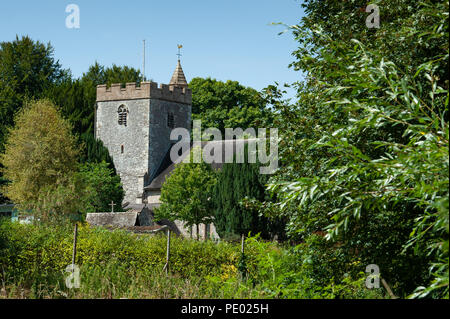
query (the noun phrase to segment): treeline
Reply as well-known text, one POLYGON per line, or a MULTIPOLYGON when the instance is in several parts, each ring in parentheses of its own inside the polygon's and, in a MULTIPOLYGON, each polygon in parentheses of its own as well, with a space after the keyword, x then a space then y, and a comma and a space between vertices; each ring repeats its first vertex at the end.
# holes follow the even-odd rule
MULTIPOLYGON (((80 79, 74 79, 69 69, 64 69, 59 62, 54 60, 54 49, 50 43, 44 44, 38 41, 34 41, 27 36, 18 37, 13 41, 0 43, 0 153, 4 153, 5 143, 10 129, 14 126, 16 117, 25 106, 37 100, 47 99, 57 106, 58 112, 70 124, 71 132, 75 137, 77 146, 82 150, 78 153, 78 160, 82 163, 97 163, 106 162, 115 175, 114 165, 108 151, 101 142, 94 139, 94 111, 96 96, 96 85, 106 83, 139 81, 141 76, 139 71, 128 67, 121 67, 114 65, 108 69, 95 62, 80 79)), ((0 169, 0 185, 6 185, 7 181, 0 169)), ((0 195, 0 203, 7 200, 3 191, 0 195)))
MULTIPOLYGON (((70 71, 63 68, 59 62, 54 60, 54 49, 50 43, 44 44, 38 41, 34 41, 27 36, 18 37, 13 41, 0 43, 0 154, 3 153, 8 130, 13 127, 15 117, 24 107, 28 103, 34 100, 47 99, 56 105, 61 116, 69 122, 72 134, 74 135, 81 150, 78 155, 79 163, 100 163, 105 160, 109 169, 115 170, 111 156, 102 143, 94 138, 94 121, 96 94, 96 86, 100 84, 139 82, 144 80, 140 71, 128 66, 118 66, 106 67, 96 63, 88 68, 87 72, 79 78, 73 78, 70 71)), ((263 121, 270 121, 270 114, 267 110, 266 103, 255 89, 243 86, 235 81, 222 82, 209 78, 205 79, 195 78, 189 83, 193 93, 193 119, 201 119, 205 125, 222 128, 227 127, 255 127, 263 121)), ((0 169, 0 185, 6 185, 7 181, 0 169)), ((0 202, 8 201, 2 192, 0 196, 0 202)))
MULTIPOLYGON (((279 115, 276 125, 281 131, 280 157, 283 169, 271 180, 269 189, 279 200, 273 203, 266 204, 264 208, 268 215, 275 214, 287 217, 289 236, 310 242, 311 253, 316 255, 316 268, 328 271, 329 277, 342 278, 347 274, 362 271, 369 264, 379 265, 381 277, 395 287, 394 292, 402 296, 448 297, 448 274, 449 140, 448 118, 449 84, 448 1, 376 1, 380 15, 380 28, 369 28, 366 23, 366 1, 326 1, 310 0, 303 5, 306 15, 298 25, 289 27, 298 44, 298 49, 292 53, 295 59, 291 66, 305 74, 307 80, 293 85, 298 91, 298 101, 289 104, 275 97, 272 102, 279 115), (318 230, 325 230, 327 242, 313 240, 318 230), (335 243, 343 251, 338 257, 331 253, 335 246, 328 243, 335 243)), ((266 91, 277 97, 277 88, 269 87, 266 91)))
MULTIPOLYGON (((279 236, 285 236, 294 246, 290 252, 296 262, 309 270, 300 280, 298 275, 279 277, 279 284, 306 285, 312 295, 336 285, 360 282, 367 265, 375 264, 396 295, 402 297, 448 298, 449 171, 448 128, 449 74, 448 1, 381 0, 377 2, 380 14, 380 28, 370 28, 367 23, 366 2, 361 0, 339 1, 308 0, 304 2, 305 17, 296 25, 287 27, 298 44, 291 67, 305 74, 305 80, 290 85, 298 91, 295 101, 283 99, 283 91, 275 85, 268 87, 261 93, 231 81, 225 83, 211 79, 193 79, 190 84, 193 91, 193 119, 200 118, 212 127, 278 127, 280 136, 279 151, 280 169, 266 181, 255 173, 255 167, 229 163, 217 174, 204 164, 180 164, 162 189, 160 217, 182 218, 192 224, 214 220, 220 233, 231 237, 247 232, 259 233, 270 239, 283 226, 279 236)), ((0 46, 0 84, 1 144, 15 114, 28 99, 48 97, 61 108, 61 113, 72 125, 76 137, 92 133, 95 84, 140 81, 140 72, 124 67, 104 68, 95 64, 82 78, 75 80, 53 59, 51 46, 35 43, 26 37, 0 46), (41 61, 32 68, 28 65, 41 61)))

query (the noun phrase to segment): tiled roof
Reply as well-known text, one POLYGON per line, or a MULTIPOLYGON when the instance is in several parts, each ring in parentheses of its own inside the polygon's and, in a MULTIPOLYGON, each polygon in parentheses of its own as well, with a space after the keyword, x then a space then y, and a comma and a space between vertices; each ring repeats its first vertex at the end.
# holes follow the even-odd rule
POLYGON ((188 84, 182 68, 179 60, 176 68, 174 72, 171 80, 169 84, 169 86, 179 87, 183 88, 184 87, 188 87, 188 84))
POLYGON ((91 225, 98 226, 106 226, 127 227, 136 226, 138 223, 138 212, 118 212, 116 213, 87 213, 86 221, 91 225))
MULTIPOLYGON (((236 140, 206 141, 202 141, 201 144, 202 149, 207 145, 211 146, 215 144, 215 145, 221 149, 222 157, 220 163, 213 162, 210 164, 213 169, 218 170, 222 168, 224 162, 232 162, 237 149, 237 143, 241 143, 242 147, 250 141, 256 141, 256 139, 239 139, 241 140, 236 140), (230 145, 232 150, 231 154, 227 154, 225 150, 226 145, 230 145)), ((156 176, 152 180, 150 184, 143 189, 149 191, 156 190, 160 190, 166 179, 171 173, 174 169, 176 164, 171 161, 170 156, 170 149, 169 149, 161 166, 157 171, 156 176)), ((186 152, 180 156, 182 160, 189 154, 186 152)))

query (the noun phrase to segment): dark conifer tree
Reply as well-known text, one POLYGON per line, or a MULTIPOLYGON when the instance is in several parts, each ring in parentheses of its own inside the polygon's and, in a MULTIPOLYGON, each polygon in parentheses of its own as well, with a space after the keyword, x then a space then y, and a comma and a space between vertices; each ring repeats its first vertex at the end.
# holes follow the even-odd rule
POLYGON ((268 176, 259 173, 260 163, 248 163, 247 146, 245 149, 245 163, 236 163, 235 159, 233 163, 225 163, 219 175, 218 180, 213 193, 215 214, 215 219, 214 223, 219 234, 223 238, 231 239, 237 238, 242 234, 246 234, 250 232, 254 234, 261 233, 261 238, 270 238, 274 225, 267 218, 259 216, 259 212, 255 209, 246 207, 242 202, 245 198, 263 201, 266 199, 265 188, 264 186, 267 181, 268 176))
POLYGON ((97 139, 91 134, 86 133, 81 136, 81 141, 84 146, 84 151, 81 157, 80 161, 83 163, 100 163, 103 161, 107 162, 109 168, 114 170, 114 175, 116 172, 112 157, 109 153, 108 149, 104 145, 102 141, 97 139))

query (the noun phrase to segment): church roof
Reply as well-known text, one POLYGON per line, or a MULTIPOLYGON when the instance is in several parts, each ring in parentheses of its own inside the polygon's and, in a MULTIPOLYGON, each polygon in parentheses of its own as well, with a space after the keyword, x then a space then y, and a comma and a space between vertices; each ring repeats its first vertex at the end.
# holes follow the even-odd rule
MULTIPOLYGON (((233 160, 228 157, 230 156, 234 157, 238 148, 237 145, 239 143, 243 143, 242 146, 250 141, 254 141, 257 139, 240 139, 238 140, 231 140, 209 141, 202 141, 201 144, 202 149, 207 145, 211 146, 215 144, 221 149, 222 159, 218 163, 214 161, 210 164, 214 170, 218 170, 222 168, 222 164, 233 160), (225 146, 231 144, 231 154, 227 154, 225 150, 225 146)), ((150 184, 143 188, 148 191, 160 190, 166 179, 172 172, 175 168, 176 164, 171 161, 170 156, 170 149, 169 149, 161 165, 157 171, 156 176, 152 179, 150 184)), ((190 154, 190 150, 181 155, 181 160, 190 154)))
POLYGON ((86 217, 86 221, 91 225, 96 226, 108 226, 125 227, 129 227, 139 225, 138 218, 138 212, 134 211, 135 212, 128 212, 106 213, 88 213, 86 217))
POLYGON ((178 87, 182 87, 180 88, 187 87, 188 87, 188 84, 179 60, 176 68, 170 81, 169 86, 178 87))

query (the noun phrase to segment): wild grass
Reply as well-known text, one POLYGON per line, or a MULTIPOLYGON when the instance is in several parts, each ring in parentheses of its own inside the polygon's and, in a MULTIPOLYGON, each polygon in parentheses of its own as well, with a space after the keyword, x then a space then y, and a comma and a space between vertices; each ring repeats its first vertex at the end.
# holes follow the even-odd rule
POLYGON ((349 279, 345 282, 336 282, 333 278, 327 287, 314 278, 314 270, 306 267, 298 248, 292 248, 278 243, 261 241, 257 236, 246 239, 246 253, 243 261, 240 251, 240 244, 225 242, 215 243, 211 241, 205 242, 175 237, 171 240, 170 270, 168 274, 163 271, 166 255, 166 236, 140 236, 120 230, 111 231, 83 225, 79 228, 76 263, 80 270, 80 288, 68 288, 65 281, 71 273, 65 271, 72 259, 73 230, 71 226, 27 225, 2 221, 0 225, 0 298, 138 298, 163 299, 268 298, 374 298, 384 297, 384 293, 369 291, 363 288, 362 278, 349 279), (240 271, 243 266, 245 270, 245 277, 240 271))

